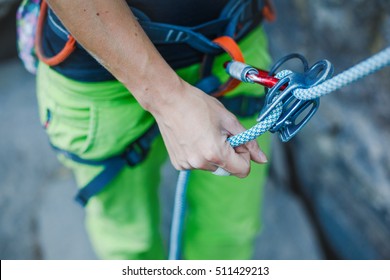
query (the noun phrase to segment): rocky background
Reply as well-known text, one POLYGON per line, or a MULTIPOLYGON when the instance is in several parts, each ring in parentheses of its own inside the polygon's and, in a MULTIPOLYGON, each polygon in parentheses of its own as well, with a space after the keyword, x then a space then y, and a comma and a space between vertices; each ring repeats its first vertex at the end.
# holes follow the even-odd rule
MULTIPOLYGON (((390 152, 389 148, 390 130, 390 67, 354 84, 322 98, 319 112, 303 130, 289 144, 281 144, 277 142, 275 148, 282 154, 274 163, 273 178, 277 185, 287 185, 303 200, 328 258, 390 259, 390 152)), ((288 53, 295 52, 303 54, 312 63, 324 58, 332 62, 337 74, 376 52, 390 45, 390 2, 385 0, 366 1, 362 0, 339 1, 335 0, 283 0, 275 1, 278 13, 278 23, 268 26, 271 48, 274 58, 278 58, 288 53)))
MULTIPOLYGON (((307 126, 289 143, 281 143, 275 136, 271 174, 266 190, 264 213, 264 229, 256 245, 255 259, 390 259, 390 156, 388 148, 390 132, 390 93, 389 68, 321 99, 320 110, 307 126)), ((34 93, 35 87, 34 77, 28 74, 15 57, 13 9, 7 5, 7 16, 0 15, 0 38, 7 38, 0 46, 0 128, 0 259, 91 259, 96 258, 89 244, 83 225, 83 210, 72 201, 76 190, 72 175, 58 163, 48 145, 47 139, 39 125, 34 93)), ((347 1, 327 0, 274 0, 278 16, 277 22, 265 25, 270 39, 270 49, 275 60, 291 52, 300 52, 312 63, 324 58, 330 60, 338 73, 390 44, 390 2, 386 0, 351 0, 347 1)), ((176 172, 167 164, 161 190, 164 217, 163 232, 167 237, 176 172)), ((3 3, 8 3, 13 1, 0 0, 0 10, 4 11, 3 3)))

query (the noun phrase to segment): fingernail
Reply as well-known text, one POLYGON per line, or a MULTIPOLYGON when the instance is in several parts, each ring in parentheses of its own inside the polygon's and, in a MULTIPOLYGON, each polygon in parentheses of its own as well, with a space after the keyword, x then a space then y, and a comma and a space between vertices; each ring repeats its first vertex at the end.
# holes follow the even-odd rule
POLYGON ((260 150, 259 155, 260 159, 262 163, 267 163, 268 161, 268 160, 265 154, 261 151, 260 150))

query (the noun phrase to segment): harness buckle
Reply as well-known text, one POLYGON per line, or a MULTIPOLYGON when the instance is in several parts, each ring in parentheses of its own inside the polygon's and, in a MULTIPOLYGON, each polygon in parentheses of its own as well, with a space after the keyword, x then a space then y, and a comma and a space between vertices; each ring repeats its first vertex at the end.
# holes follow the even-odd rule
POLYGON ((269 131, 274 133, 278 132, 281 141, 286 142, 296 135, 308 122, 312 118, 319 108, 320 102, 319 98, 308 100, 303 100, 297 99, 294 95, 294 90, 301 88, 309 88, 318 85, 331 77, 333 73, 333 66, 328 60, 322 60, 313 65, 312 67, 302 73, 291 72, 279 80, 277 84, 269 91, 266 97, 265 105, 259 116, 258 121, 263 121, 278 104, 282 103, 282 114, 274 125, 269 131))
POLYGON ((159 129, 156 123, 155 123, 149 127, 145 133, 136 140, 129 145, 127 147, 124 152, 120 155, 126 162, 128 166, 133 167, 144 161, 148 155, 153 141, 159 133, 159 129))
POLYGON ((148 152, 148 150, 140 143, 136 141, 127 147, 125 151, 122 155, 123 158, 126 162, 128 166, 133 167, 135 166, 144 160, 148 152))

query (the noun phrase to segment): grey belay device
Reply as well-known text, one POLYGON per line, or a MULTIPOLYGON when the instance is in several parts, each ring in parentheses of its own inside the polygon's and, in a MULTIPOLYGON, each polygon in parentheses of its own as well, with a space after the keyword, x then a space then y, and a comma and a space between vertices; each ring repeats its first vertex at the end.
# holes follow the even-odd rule
POLYGON ((232 61, 225 64, 225 68, 229 75, 244 82, 255 83, 265 86, 266 90, 266 98, 264 106, 257 120, 259 122, 263 121, 278 105, 283 107, 281 114, 272 126, 268 130, 273 133, 278 132, 280 138, 283 142, 287 142, 301 130, 315 114, 319 107, 320 101, 318 97, 310 100, 300 100, 294 96, 294 91, 299 88, 307 89, 319 85, 333 76, 333 66, 329 61, 325 60, 319 61, 309 68, 307 60, 302 55, 296 54, 291 54, 282 58, 273 66, 269 72, 238 62, 232 61), (303 67, 303 72, 301 73, 288 70, 283 70, 275 75, 276 71, 286 62, 295 58, 299 59, 302 63, 303 67))

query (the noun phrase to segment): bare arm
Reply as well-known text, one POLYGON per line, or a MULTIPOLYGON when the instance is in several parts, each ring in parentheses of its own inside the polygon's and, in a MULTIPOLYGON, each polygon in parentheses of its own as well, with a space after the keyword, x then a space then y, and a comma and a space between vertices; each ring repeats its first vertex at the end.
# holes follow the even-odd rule
POLYGON ((124 0, 48 0, 49 4, 72 34, 78 41, 87 50, 121 82, 126 86, 144 109, 149 111, 155 118, 158 124, 173 164, 178 169, 203 169, 213 171, 219 166, 239 177, 245 177, 249 172, 249 163, 251 158, 258 162, 264 162, 265 159, 258 146, 253 142, 235 150, 226 142, 226 136, 239 133, 244 130, 235 117, 222 106, 216 99, 209 96, 182 80, 160 55, 142 29, 124 0))

